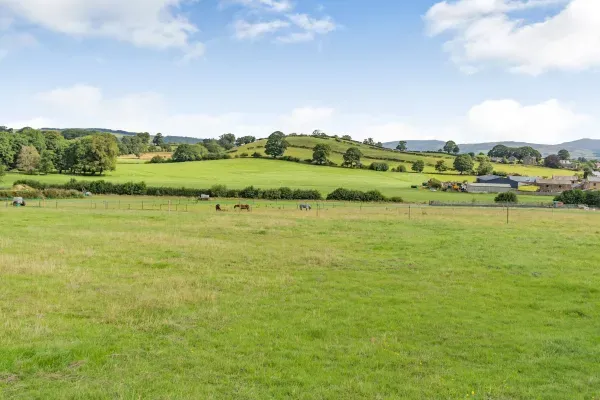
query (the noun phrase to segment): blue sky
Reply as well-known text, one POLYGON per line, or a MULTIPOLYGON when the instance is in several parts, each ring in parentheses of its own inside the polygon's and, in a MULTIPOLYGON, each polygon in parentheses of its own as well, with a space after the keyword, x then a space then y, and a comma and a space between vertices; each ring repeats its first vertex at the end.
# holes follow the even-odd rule
POLYGON ((52 0, 0 0, 0 74, 4 95, 0 99, 0 125, 46 127, 99 127, 211 138, 226 132, 264 137, 274 130, 308 133, 315 129, 362 138, 371 137, 382 141, 406 139, 452 139, 462 142, 510 140, 556 143, 583 137, 600 138, 596 113, 598 106, 598 66, 600 62, 600 4, 595 0, 460 0, 456 1, 272 0, 52 0))

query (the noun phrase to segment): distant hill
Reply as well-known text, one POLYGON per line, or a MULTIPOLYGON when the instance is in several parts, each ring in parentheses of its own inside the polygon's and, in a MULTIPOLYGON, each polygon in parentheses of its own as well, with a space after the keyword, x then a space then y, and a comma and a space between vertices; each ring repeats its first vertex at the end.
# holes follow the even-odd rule
MULTIPOLYGON (((497 145, 504 145, 510 147, 517 147, 530 146, 538 150, 545 156, 558 153, 559 150, 565 149, 570 152, 572 157, 600 158, 600 140, 596 139, 582 139, 555 145, 538 144, 523 142, 493 142, 465 144, 458 144, 462 152, 486 153, 497 145)), ((409 140, 407 143, 408 150, 417 151, 436 151, 440 149, 444 146, 445 142, 434 140, 409 140)), ((383 143, 386 148, 394 148, 398 145, 398 141, 383 143)))
MULTIPOLYGON (((110 133, 118 137, 127 136, 135 136, 138 132, 133 132, 121 130, 116 130, 101 128, 43 128, 40 130, 49 131, 54 131, 63 132, 68 131, 91 132, 89 133, 95 132, 110 133)), ((181 136, 165 136, 164 138, 166 143, 176 143, 195 144, 203 141, 203 139, 181 136)))

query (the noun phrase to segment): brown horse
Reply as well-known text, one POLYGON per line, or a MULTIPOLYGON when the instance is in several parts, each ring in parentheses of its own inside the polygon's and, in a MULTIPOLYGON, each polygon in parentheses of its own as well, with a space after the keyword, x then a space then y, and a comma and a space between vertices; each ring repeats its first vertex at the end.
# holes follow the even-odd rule
POLYGON ((246 204, 236 204, 234 207, 234 209, 240 209, 241 211, 245 210, 247 211, 251 211, 251 209, 250 205, 246 204))

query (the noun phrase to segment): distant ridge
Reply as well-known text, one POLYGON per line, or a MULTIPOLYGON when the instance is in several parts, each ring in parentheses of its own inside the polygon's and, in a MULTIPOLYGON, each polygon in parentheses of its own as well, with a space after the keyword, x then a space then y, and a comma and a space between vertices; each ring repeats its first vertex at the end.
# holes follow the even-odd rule
MULTIPOLYGON (((517 147, 530 146, 539 151, 545 156, 558 153, 559 150, 564 149, 568 150, 574 158, 582 157, 589 158, 600 158, 600 139, 580 139, 573 141, 555 145, 538 144, 523 142, 506 141, 502 142, 470 143, 472 144, 457 144, 462 152, 486 153, 497 145, 504 145, 510 147, 517 147)), ((408 150, 419 151, 436 151, 444 147, 445 142, 436 140, 406 140, 407 144, 408 150)), ((384 143, 384 147, 391 148, 396 148, 399 142, 396 141, 384 143)))
MULTIPOLYGON (((61 132, 71 130, 75 130, 91 132, 96 132, 109 133, 118 136, 135 136, 138 132, 133 132, 121 130, 116 130, 101 128, 43 128, 40 130, 49 131, 57 131, 61 132)), ((176 143, 195 144, 200 142, 204 139, 181 136, 165 136, 164 139, 166 143, 176 143)))

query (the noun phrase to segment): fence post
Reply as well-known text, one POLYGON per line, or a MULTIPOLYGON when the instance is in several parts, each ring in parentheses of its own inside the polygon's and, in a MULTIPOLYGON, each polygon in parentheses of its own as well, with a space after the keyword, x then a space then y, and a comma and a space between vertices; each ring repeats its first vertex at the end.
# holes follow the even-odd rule
POLYGON ((142 210, 144 210, 144 203, 142 200, 142 210))
POLYGON ((509 207, 507 203, 507 218, 506 223, 509 224, 509 207))
POLYGON ((411 205, 409 205, 409 220, 411 220, 411 205))
POLYGON ((58 208, 58 201, 56 201, 55 205, 56 203, 56 207, 54 208, 58 208))

